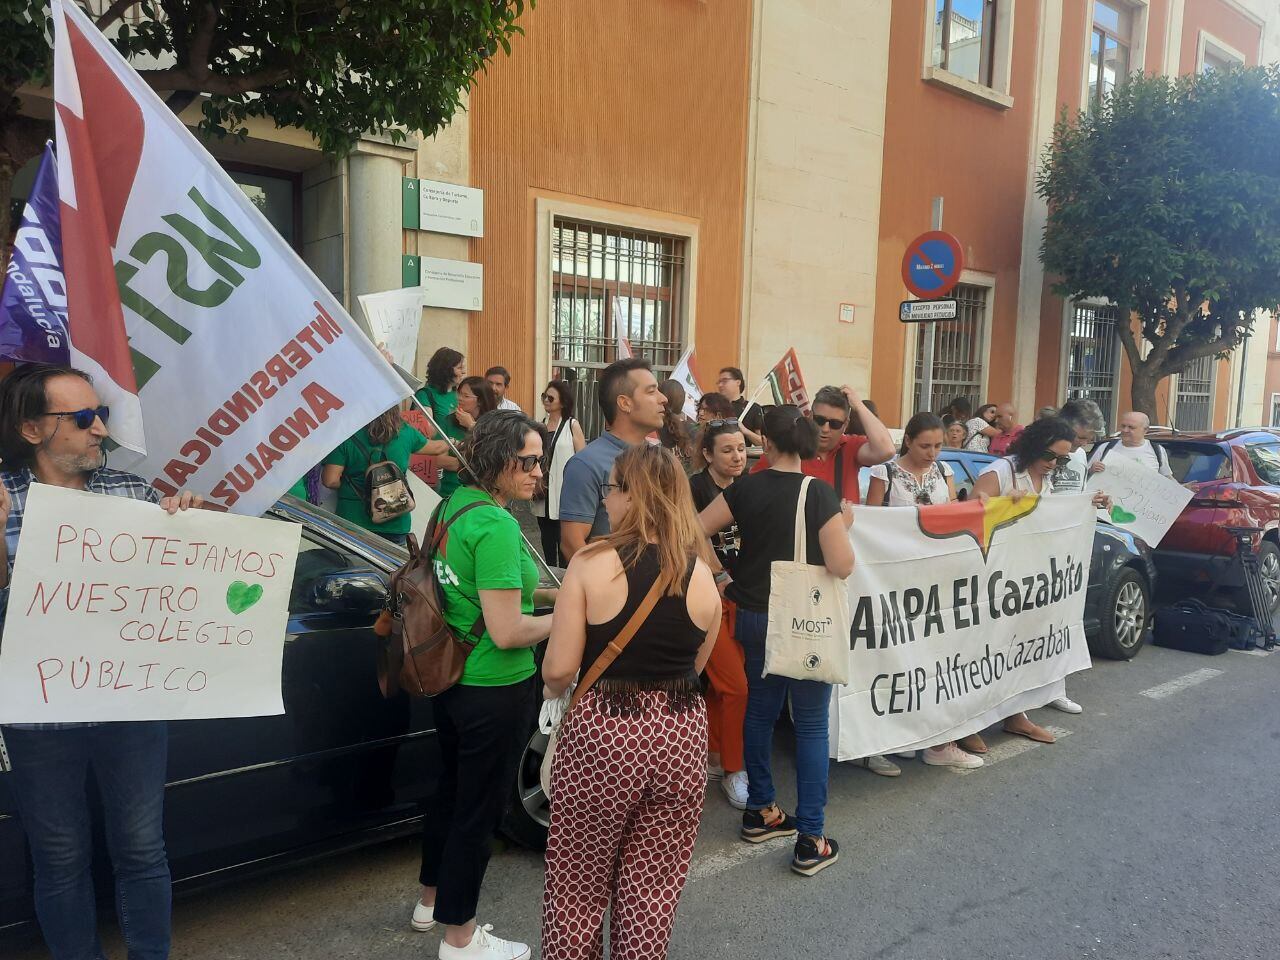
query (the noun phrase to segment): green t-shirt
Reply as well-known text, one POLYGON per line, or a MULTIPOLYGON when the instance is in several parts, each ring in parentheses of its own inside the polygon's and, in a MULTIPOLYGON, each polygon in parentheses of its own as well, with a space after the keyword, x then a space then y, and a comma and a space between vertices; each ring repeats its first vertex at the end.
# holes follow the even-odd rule
POLYGON ((422 405, 430 408, 437 422, 441 422, 457 409, 457 390, 439 391, 429 384, 418 391, 415 396, 422 405))
MULTIPOLYGON (((442 498, 447 498, 460 488, 460 482, 458 472, 442 468, 438 485, 438 492, 442 498)), ((441 431, 454 441, 455 445, 460 444, 468 433, 456 421, 453 416, 440 418, 439 424, 441 431)))
POLYGON ((374 524, 368 512, 367 497, 364 486, 364 475, 372 461, 390 460, 408 474, 410 456, 428 442, 417 429, 404 422, 394 438, 386 446, 379 447, 369 439, 367 428, 345 441, 324 460, 325 464, 343 466, 342 482, 337 492, 337 516, 376 533, 401 535, 411 532, 412 515, 407 513, 380 524, 374 524))
MULTIPOLYGON (((522 614, 532 614, 534 592, 538 583, 537 568, 522 539, 517 519, 497 504, 489 494, 475 487, 465 486, 459 488, 443 508, 441 523, 467 505, 476 502, 492 504, 471 510, 448 529, 444 551, 436 556, 436 574, 444 593, 445 619, 464 638, 481 614, 478 591, 482 589, 520 589, 522 614)), ((487 629, 466 661, 460 684, 486 687, 509 685, 525 680, 535 673, 534 655, 531 648, 500 649, 493 643, 487 629)))

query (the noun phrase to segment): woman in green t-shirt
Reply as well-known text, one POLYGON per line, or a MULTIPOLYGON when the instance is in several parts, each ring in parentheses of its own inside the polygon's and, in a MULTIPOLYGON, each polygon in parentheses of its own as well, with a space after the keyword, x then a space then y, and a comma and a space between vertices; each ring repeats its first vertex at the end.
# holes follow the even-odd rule
POLYGON ((533 710, 535 662, 531 648, 549 636, 551 616, 531 616, 535 602, 554 603, 554 591, 537 592, 538 573, 533 556, 508 508, 513 500, 531 501, 541 476, 542 433, 538 425, 519 411, 497 411, 480 418, 462 450, 469 463, 462 485, 442 508, 437 522, 450 524, 434 563, 444 599, 443 614, 458 636, 476 639, 459 683, 431 699, 441 763, 436 792, 425 809, 420 877, 423 892, 413 911, 412 928, 424 932, 439 922, 445 926, 441 957, 478 942, 466 955, 529 957, 527 946, 501 940, 475 924, 477 902, 489 855, 489 841, 504 812, 533 710))
MULTIPOLYGON (((497 401, 492 389, 484 377, 472 376, 462 380, 457 389, 455 396, 456 409, 449 415, 436 419, 442 434, 446 435, 457 445, 466 439, 470 430, 481 416, 497 408, 497 401)), ((459 488, 459 471, 462 466, 450 450, 435 458, 442 472, 437 490, 442 497, 447 497, 459 488)))
POLYGON ((343 443, 325 459, 321 479, 323 485, 338 492, 336 512, 338 516, 366 529, 370 530, 397 544, 404 545, 411 529, 412 517, 408 512, 376 525, 370 516, 365 481, 365 472, 371 464, 387 460, 396 464, 404 473, 408 474, 410 457, 415 454, 435 455, 447 451, 447 444, 439 439, 428 442, 419 431, 404 421, 398 408, 391 408, 343 443))
POLYGON ((428 362, 424 386, 414 395, 438 423, 456 410, 458 400, 457 387, 466 376, 465 357, 459 351, 446 347, 441 347, 435 351, 428 362))

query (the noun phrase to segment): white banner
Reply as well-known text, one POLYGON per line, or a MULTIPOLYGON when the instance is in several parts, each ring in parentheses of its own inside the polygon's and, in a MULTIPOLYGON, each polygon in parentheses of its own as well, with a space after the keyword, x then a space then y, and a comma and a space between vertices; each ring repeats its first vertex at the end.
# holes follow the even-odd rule
POLYGON ((376 344, 384 344, 396 363, 405 370, 413 370, 415 362, 425 296, 421 287, 412 287, 359 296, 358 300, 369 327, 370 334, 376 344))
POLYGON ((1062 678, 1092 665, 1082 627, 1095 520, 1088 496, 1045 498, 1027 496, 1016 503, 1004 497, 920 508, 856 507, 851 535, 856 563, 848 583, 852 610, 850 684, 833 689, 831 753, 836 759, 845 760, 944 743, 975 732, 1012 713, 1037 707, 1062 694, 1062 678))
POLYGON ((0 647, 0 723, 201 719, 282 714, 281 671, 288 606, 301 529, 297 524, 193 510, 169 516, 155 504, 34 483, 29 491, 0 647))
POLYGON ((1101 491, 1109 495, 1114 503, 1109 510, 1098 509, 1099 518, 1134 533, 1154 548, 1158 545, 1192 497, 1192 491, 1148 466, 1127 457, 1117 456, 1103 459, 1104 470, 1089 476, 1085 491, 1091 494, 1101 491))
POLYGON ((188 488, 205 494, 212 504, 246 514, 259 515, 347 437, 410 394, 408 388, 326 288, 219 165, 72 2, 54 2, 53 14, 61 39, 55 92, 60 103, 78 107, 83 118, 59 108, 60 144, 68 137, 76 171, 92 168, 110 179, 101 188, 111 216, 110 255, 122 304, 145 426, 147 457, 116 452, 111 465, 140 473, 166 494, 188 488))
POLYGON ((670 377, 680 383, 685 391, 685 401, 683 412, 692 422, 697 420, 697 405, 703 394, 696 372, 696 362, 694 348, 690 346, 681 357, 670 377))

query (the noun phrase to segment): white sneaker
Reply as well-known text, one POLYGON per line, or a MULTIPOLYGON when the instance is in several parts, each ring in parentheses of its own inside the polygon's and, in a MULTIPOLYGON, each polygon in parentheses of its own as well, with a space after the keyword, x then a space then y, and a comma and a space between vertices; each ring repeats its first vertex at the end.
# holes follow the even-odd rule
POLYGON ((923 753, 923 762, 928 765, 955 767, 970 769, 975 769, 983 766, 983 759, 979 756, 968 753, 952 741, 946 744, 925 749, 923 753))
POLYGON ((889 777, 898 777, 901 773, 901 768, 893 762, 882 756, 877 755, 856 760, 855 764, 867 769, 880 776, 889 777))
POLYGON ((442 960, 529 960, 531 953, 527 944, 504 940, 491 934, 492 924, 477 926, 470 943, 464 947, 454 947, 441 939, 438 956, 442 960))
POLYGON ((1083 710, 1082 706, 1069 698, 1064 696, 1051 701, 1048 705, 1062 712, 1070 714, 1080 714, 1083 710))
POLYGON ((893 755, 899 759, 910 760, 916 759, 916 751, 906 751, 902 752, 897 752, 893 755))
POLYGON ((418 901, 414 907, 411 923, 412 930, 423 932, 433 929, 436 923, 433 913, 434 905, 425 905, 418 901))
POLYGON ((745 810, 748 802, 748 779, 745 771, 738 771, 726 775, 721 782, 721 788, 731 805, 738 810, 745 810))

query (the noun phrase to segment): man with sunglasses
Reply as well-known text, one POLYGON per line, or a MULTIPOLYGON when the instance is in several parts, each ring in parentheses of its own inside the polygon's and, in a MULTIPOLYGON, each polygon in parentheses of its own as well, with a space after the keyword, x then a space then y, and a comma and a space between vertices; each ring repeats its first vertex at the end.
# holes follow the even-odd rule
MULTIPOLYGON (((860 503, 859 468, 884 463, 893 457, 896 450, 889 431, 848 384, 842 387, 824 386, 814 395, 810 417, 819 429, 818 452, 814 458, 802 461, 802 469, 805 474, 825 481, 836 489, 842 501, 860 503), (865 434, 846 434, 846 427, 855 412, 865 434)), ((767 458, 762 457, 753 469, 753 473, 769 468, 767 458)))
MULTIPOLYGON (((86 784, 91 767, 98 786, 116 885, 119 921, 131 957, 162 958, 168 955, 170 940, 170 878, 162 831, 163 801, 167 759, 167 724, 162 721, 140 722, 8 724, 3 733, 13 767, 9 779, 32 854, 36 914, 53 958, 103 957, 97 934, 96 903, 91 873, 92 847, 86 784)), ((188 492, 164 500, 144 478, 103 466, 109 409, 100 401, 86 373, 67 367, 31 364, 20 367, 0 383, 0 453, 5 469, 0 475, 0 517, 5 521, 4 563, 0 565, 0 610, 8 604, 8 589, 30 486, 37 482, 100 494, 151 501, 170 513, 201 506, 202 499, 188 492)))

